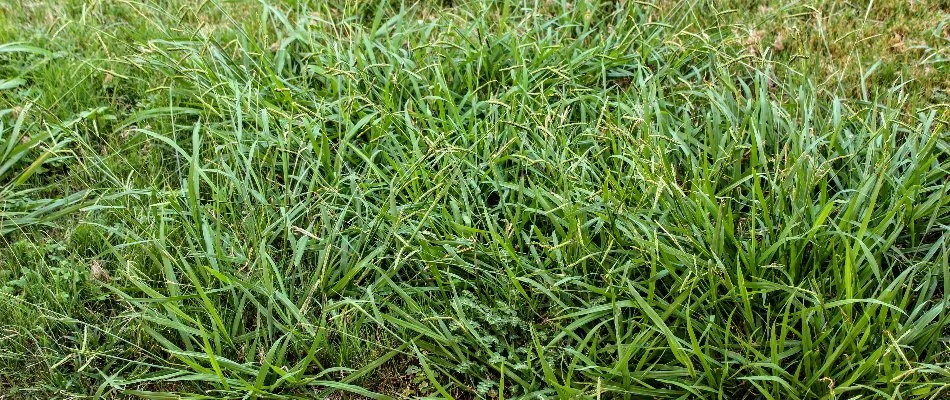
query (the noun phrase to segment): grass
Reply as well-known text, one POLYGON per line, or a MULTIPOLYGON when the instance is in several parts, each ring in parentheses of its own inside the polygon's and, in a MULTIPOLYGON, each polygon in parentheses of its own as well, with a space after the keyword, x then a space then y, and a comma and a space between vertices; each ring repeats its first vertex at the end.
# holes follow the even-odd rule
POLYGON ((884 0, 862 5, 809 0, 775 8, 741 1, 639 3, 631 1, 320 2, 46 1, 16 0, 0 7, 0 397, 18 398, 742 398, 944 398, 950 393, 950 228, 947 6, 938 1, 903 2, 884 0))

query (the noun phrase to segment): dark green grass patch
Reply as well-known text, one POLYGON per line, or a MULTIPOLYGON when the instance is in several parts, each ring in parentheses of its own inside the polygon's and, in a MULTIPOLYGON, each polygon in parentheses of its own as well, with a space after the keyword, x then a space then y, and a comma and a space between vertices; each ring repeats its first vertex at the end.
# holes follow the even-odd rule
POLYGON ((635 2, 485 2, 427 4, 288 2, 283 3, 70 3, 64 20, 47 21, 35 14, 3 24, 2 71, 0 146, 0 387, 13 397, 418 398, 941 398, 948 390, 950 166, 946 105, 879 82, 838 82, 762 54, 749 56, 746 41, 728 29, 704 27, 683 4, 667 12, 635 2), (91 46, 77 34, 103 31, 103 47, 91 46), (149 17, 143 29, 130 22, 149 17))

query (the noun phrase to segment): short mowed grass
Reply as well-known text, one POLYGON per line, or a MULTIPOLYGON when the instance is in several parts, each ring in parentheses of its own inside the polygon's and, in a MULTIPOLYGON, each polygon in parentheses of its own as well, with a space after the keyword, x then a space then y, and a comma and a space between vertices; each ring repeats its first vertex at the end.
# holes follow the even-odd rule
POLYGON ((950 79, 950 5, 934 0, 852 3, 811 0, 780 5, 733 0, 643 2, 596 0, 353 1, 15 0, 0 4, 0 398, 681 398, 765 399, 944 398, 950 395, 950 79))

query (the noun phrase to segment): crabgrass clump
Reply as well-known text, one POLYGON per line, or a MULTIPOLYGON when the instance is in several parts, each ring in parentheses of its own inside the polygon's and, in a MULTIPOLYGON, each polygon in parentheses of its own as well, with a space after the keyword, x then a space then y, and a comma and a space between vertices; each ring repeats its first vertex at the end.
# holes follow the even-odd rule
MULTIPOLYGON (((557 398, 646 397, 754 398, 939 397, 948 391, 950 186, 947 106, 904 85, 844 75, 832 84, 812 68, 750 49, 747 39, 684 3, 483 1, 412 4, 385 2, 171 2, 29 2, 19 9, 4 6, 0 34, 0 108, 0 284, 0 388, 12 396, 324 398, 328 397, 557 398), (43 17, 61 11, 63 21, 43 17)), ((940 50, 929 46, 925 62, 938 64, 940 50)))

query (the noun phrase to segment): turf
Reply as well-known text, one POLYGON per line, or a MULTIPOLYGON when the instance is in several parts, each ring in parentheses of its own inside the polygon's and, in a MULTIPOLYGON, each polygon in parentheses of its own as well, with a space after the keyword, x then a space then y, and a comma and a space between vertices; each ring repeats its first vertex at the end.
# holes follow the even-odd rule
POLYGON ((879 1, 858 5, 815 0, 768 7, 749 1, 668 2, 475 0, 410 3, 379 1, 16 1, 0 4, 0 398, 765 398, 943 398, 950 395, 950 134, 950 46, 950 8, 942 1, 879 1))

